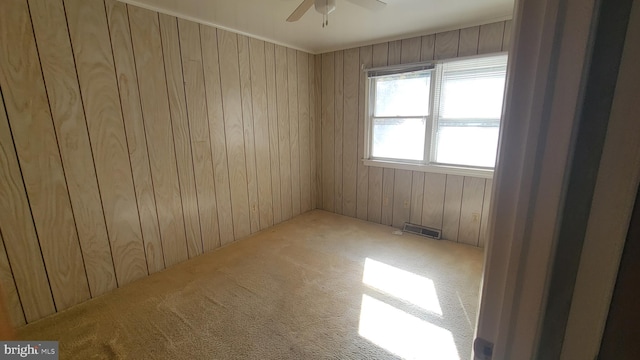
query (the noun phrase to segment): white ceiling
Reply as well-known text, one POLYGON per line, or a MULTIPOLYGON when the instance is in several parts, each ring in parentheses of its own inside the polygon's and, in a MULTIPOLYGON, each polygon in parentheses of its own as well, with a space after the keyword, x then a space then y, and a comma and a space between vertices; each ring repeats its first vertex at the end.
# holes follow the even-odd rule
POLYGON ((230 30, 313 53, 320 53, 414 36, 478 25, 511 18, 514 0, 384 0, 388 5, 380 11, 372 11, 353 4, 346 0, 336 0, 336 9, 329 17, 329 27, 322 28, 322 15, 316 12, 313 7, 297 22, 291 23, 284 21, 302 0, 120 0, 125 2, 165 13, 230 30))

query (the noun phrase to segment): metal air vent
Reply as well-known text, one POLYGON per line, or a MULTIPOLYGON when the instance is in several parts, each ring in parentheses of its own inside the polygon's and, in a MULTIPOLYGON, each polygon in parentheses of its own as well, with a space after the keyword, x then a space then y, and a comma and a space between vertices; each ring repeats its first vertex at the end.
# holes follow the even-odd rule
POLYGON ((418 235, 432 238, 437 239, 441 239, 441 231, 442 230, 423 226, 407 223, 405 223, 403 229, 404 232, 406 232, 418 235))

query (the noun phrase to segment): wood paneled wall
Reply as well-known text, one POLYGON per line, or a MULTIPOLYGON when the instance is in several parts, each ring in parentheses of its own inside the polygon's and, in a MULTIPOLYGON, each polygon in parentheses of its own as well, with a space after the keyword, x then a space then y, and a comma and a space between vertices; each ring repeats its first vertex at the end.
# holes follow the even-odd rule
POLYGON ((316 55, 316 93, 322 95, 315 115, 321 118, 321 124, 316 129, 315 137, 318 145, 316 163, 318 207, 328 211, 378 223, 399 227, 408 222, 442 229, 442 238, 476 246, 484 246, 492 180, 468 177, 364 166, 361 160, 364 156, 365 89, 366 79, 361 67, 374 67, 438 59, 443 59, 506 51, 510 42, 511 20, 485 25, 328 53, 316 55))
POLYGON ((406 221, 442 228, 444 238, 483 247, 491 180, 363 166, 365 77, 360 68, 504 51, 510 38, 510 21, 317 55, 314 55, 111 0, 3 0, 0 16, 0 278, 15 325, 31 322, 316 208, 397 227, 406 221))
POLYGON ((110 0, 3 0, 0 9, 0 276, 14 322, 21 326, 271 226, 316 207, 316 147, 318 75, 320 68, 310 54, 110 0))

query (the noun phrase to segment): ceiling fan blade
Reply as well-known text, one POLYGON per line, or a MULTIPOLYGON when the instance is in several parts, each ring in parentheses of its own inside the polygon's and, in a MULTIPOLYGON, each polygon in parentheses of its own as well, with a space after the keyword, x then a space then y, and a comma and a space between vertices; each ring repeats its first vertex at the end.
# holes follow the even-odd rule
POLYGON ((346 0, 352 3, 367 9, 372 10, 379 10, 383 8, 387 5, 385 2, 378 0, 346 0))
POLYGON ((292 13, 287 19, 286 21, 289 22, 294 22, 299 20, 314 4, 314 0, 304 0, 292 13))

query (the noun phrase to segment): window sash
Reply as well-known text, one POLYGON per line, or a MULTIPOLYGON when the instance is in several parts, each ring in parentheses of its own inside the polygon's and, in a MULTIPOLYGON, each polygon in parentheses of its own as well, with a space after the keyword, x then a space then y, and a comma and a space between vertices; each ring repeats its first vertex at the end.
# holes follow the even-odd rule
POLYGON ((436 134, 436 148, 432 153, 432 164, 437 164, 468 167, 484 169, 489 169, 495 166, 495 149, 493 141, 487 142, 486 140, 491 139, 497 141, 497 137, 499 132, 499 126, 489 126, 485 127, 469 126, 440 126, 436 134))
POLYGON ((432 92, 434 89, 434 75, 432 69, 428 70, 407 73, 406 72, 398 73, 391 75, 387 75, 370 79, 371 85, 370 85, 372 92, 373 96, 373 100, 371 109, 371 113, 373 116, 390 118, 394 116, 378 115, 376 112, 377 99, 378 99, 377 89, 378 81, 386 79, 396 79, 400 75, 416 75, 417 78, 421 75, 429 75, 429 98, 425 100, 429 103, 427 113, 417 113, 405 116, 405 117, 428 116, 433 112, 432 105, 433 105, 432 98, 432 92))
MULTIPOLYGON (((454 99, 453 101, 460 100, 460 94, 455 93, 451 93, 451 89, 447 90, 446 85, 452 86, 456 86, 456 82, 463 81, 484 80, 489 82, 483 85, 496 86, 498 81, 502 81, 502 90, 504 93, 504 83, 506 75, 506 67, 504 66, 498 70, 496 67, 489 69, 487 68, 479 69, 449 70, 444 66, 438 68, 439 75, 437 85, 438 89, 437 98, 438 112, 444 115, 446 110, 447 100, 454 99)), ((496 99, 483 99, 482 93, 467 100, 476 101, 489 100, 488 103, 482 102, 482 104, 496 104, 491 101, 496 99)), ((492 107, 488 111, 493 114, 499 114, 501 117, 502 108, 499 109, 492 107)), ((459 115, 454 117, 449 114, 450 118, 464 118, 459 115)), ((490 95, 496 96, 497 92, 490 95)), ((478 83, 471 86, 478 86, 478 83)), ((500 94, 503 98, 505 94, 500 94)))
POLYGON ((423 158, 420 160, 401 158, 394 158, 374 156, 373 141, 371 144, 369 159, 387 161, 400 161, 415 164, 427 164, 429 161, 429 154, 430 144, 429 135, 432 124, 432 116, 399 116, 395 117, 383 116, 378 117, 376 116, 370 116, 370 131, 369 138, 374 139, 374 128, 377 120, 410 119, 417 119, 424 120, 425 124, 424 143, 423 158))

